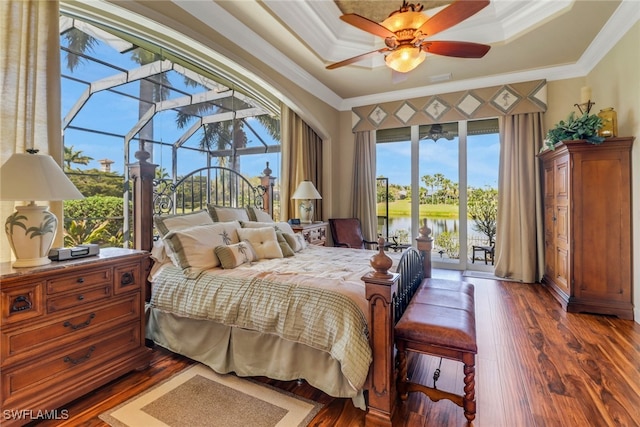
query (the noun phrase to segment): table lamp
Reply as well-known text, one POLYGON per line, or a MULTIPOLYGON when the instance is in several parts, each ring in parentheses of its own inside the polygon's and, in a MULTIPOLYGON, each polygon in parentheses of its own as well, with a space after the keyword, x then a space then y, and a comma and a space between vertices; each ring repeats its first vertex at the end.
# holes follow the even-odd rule
POLYGON ((55 215, 49 211, 48 206, 38 206, 34 201, 59 201, 73 199, 80 199, 84 197, 78 190, 51 156, 37 154, 38 150, 30 149, 25 153, 14 153, 0 168, 0 201, 30 201, 28 204, 16 207, 16 211, 6 219, 5 229, 10 246, 16 258, 13 267, 33 267, 47 264, 51 262, 48 255, 57 231, 58 221, 55 215))
POLYGON ((301 199, 307 201, 300 202, 300 219, 301 223, 312 223, 314 214, 314 206, 311 200, 322 199, 321 195, 319 193, 311 181, 302 181, 300 183, 292 196, 292 199, 301 199))

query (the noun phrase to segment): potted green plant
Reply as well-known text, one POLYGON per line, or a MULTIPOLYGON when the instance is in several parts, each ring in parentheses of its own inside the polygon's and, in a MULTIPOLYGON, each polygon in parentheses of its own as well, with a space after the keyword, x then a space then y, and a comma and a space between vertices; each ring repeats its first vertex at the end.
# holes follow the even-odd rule
POLYGON ((554 128, 550 129, 547 134, 544 142, 546 147, 553 150, 558 142, 565 140, 584 140, 589 143, 594 144, 600 144, 605 141, 603 137, 598 136, 598 131, 603 125, 602 120, 598 115, 585 113, 581 116, 576 116, 575 112, 571 112, 565 122, 562 120, 556 124, 554 128))

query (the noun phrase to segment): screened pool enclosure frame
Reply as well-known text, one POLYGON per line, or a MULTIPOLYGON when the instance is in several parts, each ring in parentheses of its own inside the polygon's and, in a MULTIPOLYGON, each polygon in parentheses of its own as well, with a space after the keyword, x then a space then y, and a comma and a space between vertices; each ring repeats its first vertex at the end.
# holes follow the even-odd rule
MULTIPOLYGON (((87 86, 62 119, 63 139, 66 130, 70 129, 90 133, 106 133, 100 130, 74 126, 73 121, 94 95, 106 91, 134 99, 145 106, 144 111, 140 110, 136 123, 123 135, 108 134, 122 139, 124 149, 123 218, 123 233, 124 247, 130 247, 132 240, 132 214, 130 206, 134 196, 132 191, 130 171, 127 166, 138 161, 148 161, 154 146, 171 148, 171 170, 168 177, 157 177, 158 199, 155 203, 158 213, 173 214, 191 209, 202 209, 209 203, 216 203, 220 197, 234 197, 224 203, 260 206, 272 214, 274 180, 267 162, 259 185, 253 185, 230 168, 220 166, 222 158, 236 159, 244 155, 272 153, 280 153, 280 144, 268 144, 245 119, 267 115, 278 118, 279 112, 275 102, 265 102, 264 95, 253 98, 227 78, 216 75, 214 69, 207 71, 185 66, 169 59, 159 59, 132 69, 124 69, 105 62, 87 52, 71 52, 68 47, 61 46, 61 53, 78 55, 82 60, 98 62, 113 69, 113 74, 93 81, 85 81, 62 72, 61 77, 87 86), (125 84, 147 82, 161 86, 163 74, 171 71, 194 82, 203 88, 203 92, 189 93, 174 87, 160 87, 182 95, 171 99, 150 100, 124 93, 117 88, 125 84), (225 142, 231 147, 217 150, 190 147, 185 144, 200 131, 205 132, 207 125, 230 126, 235 131, 238 125, 249 130, 259 143, 257 147, 236 146, 235 135, 225 142), (172 142, 155 141, 141 136, 141 131, 161 113, 172 111, 181 112, 192 117, 193 122, 172 142), (179 177, 178 172, 178 154, 180 150, 192 150, 206 154, 206 164, 189 177, 179 177), (192 201, 180 196, 180 185, 185 186, 190 180, 192 188, 181 192, 190 194, 192 201), (172 196, 168 200, 166 194, 168 188, 172 189, 172 196), (138 147, 134 158, 132 151, 137 141, 138 147), (201 191, 202 195, 196 198, 193 191, 201 191), (268 200, 267 205, 263 205, 263 200, 268 200), (256 194, 260 194, 260 200, 256 199, 256 194)), ((135 44, 122 38, 122 30, 111 32, 102 25, 77 19, 70 16, 60 15, 60 33, 73 30, 79 30, 123 53, 138 48, 135 44)))

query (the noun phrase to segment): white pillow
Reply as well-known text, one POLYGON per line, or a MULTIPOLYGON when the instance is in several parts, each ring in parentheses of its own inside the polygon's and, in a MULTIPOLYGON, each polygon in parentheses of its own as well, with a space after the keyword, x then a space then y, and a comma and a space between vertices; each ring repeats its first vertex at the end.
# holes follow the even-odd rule
POLYGON ((200 225, 213 224, 213 221, 207 211, 203 210, 185 214, 164 216, 154 216, 154 222, 158 231, 162 237, 166 236, 170 231, 176 231, 200 225))
POLYGON ((295 252, 299 252, 307 247, 307 243, 304 237, 301 233, 282 233, 286 241, 293 250, 295 252))
POLYGON ((171 261, 170 260, 167 253, 165 249, 165 245, 162 239, 159 239, 153 242, 153 246, 150 253, 150 257, 156 264, 160 264, 171 261))
POLYGON ((273 218, 266 212, 258 208, 254 207, 247 207, 247 210, 250 221, 264 222, 268 222, 269 223, 274 222, 273 218))
POLYGON ((241 226, 244 228, 256 228, 271 227, 275 229, 276 231, 280 231, 284 233, 289 233, 293 234, 294 232, 289 223, 285 222, 260 222, 250 221, 246 222, 241 220, 241 226))
POLYGON ((225 222, 237 220, 238 221, 249 221, 249 216, 245 208, 221 207, 210 204, 208 204, 207 209, 211 218, 215 222, 225 222))
POLYGON ((236 221, 231 222, 219 223, 208 225, 198 226, 171 232, 165 236, 164 241, 167 246, 170 250, 172 260, 176 266, 182 269, 184 275, 189 278, 196 278, 203 270, 219 266, 220 262, 215 253, 215 248, 222 245, 231 245, 239 242, 237 231, 241 229, 240 224, 236 221))
POLYGON ((238 236, 240 240, 248 240, 255 251, 259 259, 283 258, 283 254, 277 239, 274 227, 265 227, 261 228, 241 228, 237 230, 238 236))

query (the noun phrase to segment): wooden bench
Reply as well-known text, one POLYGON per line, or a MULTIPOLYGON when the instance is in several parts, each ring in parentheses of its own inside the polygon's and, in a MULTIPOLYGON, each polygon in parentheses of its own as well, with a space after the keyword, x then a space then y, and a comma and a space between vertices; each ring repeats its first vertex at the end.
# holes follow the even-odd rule
POLYGON ((464 409, 464 414, 469 423, 474 420, 476 411, 475 392, 475 356, 477 352, 474 301, 474 286, 469 283, 457 281, 428 278, 423 280, 401 318, 395 326, 395 341, 398 351, 399 377, 397 387, 401 400, 406 400, 409 392, 419 391, 425 393, 433 402, 446 398, 464 409), (464 395, 458 395, 432 387, 409 381, 407 374, 407 351, 437 356, 462 362, 464 366, 464 395))

